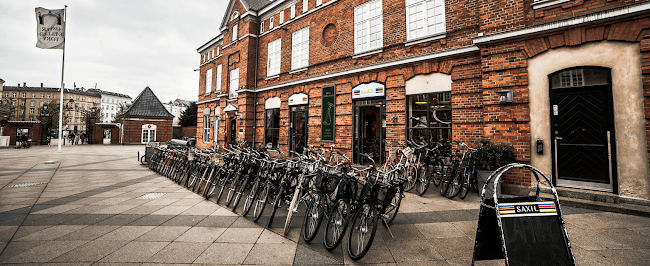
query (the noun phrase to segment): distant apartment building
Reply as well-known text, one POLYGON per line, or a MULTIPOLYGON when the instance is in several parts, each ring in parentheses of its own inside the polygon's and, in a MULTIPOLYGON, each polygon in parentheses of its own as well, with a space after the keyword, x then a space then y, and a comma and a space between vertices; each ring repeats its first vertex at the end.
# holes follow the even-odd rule
MULTIPOLYGON (((11 121, 39 121, 39 109, 53 101, 59 101, 60 94, 60 88, 43 87, 42 82, 40 87, 28 87, 24 82, 23 85, 11 86, 4 86, 2 93, 3 94, 2 101, 3 105, 10 108, 11 113, 8 120, 11 121)), ((63 130, 79 132, 86 130, 86 124, 83 118, 86 112, 98 107, 101 99, 101 95, 97 93, 87 91, 82 88, 77 88, 73 89, 64 89, 64 117, 68 117, 64 122, 63 130)))
POLYGON ((124 110, 127 104, 131 103, 132 98, 128 95, 95 89, 89 89, 89 91, 95 92, 101 94, 101 123, 108 123, 112 122, 121 109, 124 110))
POLYGON ((172 101, 163 104, 168 111, 174 116, 173 123, 173 125, 179 125, 180 121, 180 118, 182 114, 194 101, 190 101, 179 99, 177 99, 172 102, 172 101))

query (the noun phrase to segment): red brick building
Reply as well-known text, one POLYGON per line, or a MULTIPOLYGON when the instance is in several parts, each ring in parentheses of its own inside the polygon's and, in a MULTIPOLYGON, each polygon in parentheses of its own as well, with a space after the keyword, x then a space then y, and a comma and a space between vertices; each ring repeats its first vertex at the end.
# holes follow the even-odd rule
MULTIPOLYGON (((534 165, 552 177, 557 186, 603 191, 630 197, 650 199, 650 177, 648 173, 650 137, 650 79, 644 76, 650 73, 650 2, 621 0, 455 1, 433 0, 309 0, 295 1, 232 0, 219 26, 222 33, 198 48, 201 72, 199 86, 197 146, 204 147, 233 142, 237 137, 259 145, 276 146, 286 151, 299 150, 306 145, 332 144, 359 162, 359 153, 371 153, 380 161, 388 143, 403 146, 408 138, 433 141, 455 139, 476 147, 481 139, 514 145, 519 162, 534 165)), ((528 189, 532 177, 522 173, 508 176, 506 189, 528 189)))
POLYGON ((172 134, 172 126, 173 116, 166 109, 149 87, 146 87, 125 111, 117 115, 120 125, 120 142, 123 144, 145 144, 149 142, 165 142, 171 140, 172 134))

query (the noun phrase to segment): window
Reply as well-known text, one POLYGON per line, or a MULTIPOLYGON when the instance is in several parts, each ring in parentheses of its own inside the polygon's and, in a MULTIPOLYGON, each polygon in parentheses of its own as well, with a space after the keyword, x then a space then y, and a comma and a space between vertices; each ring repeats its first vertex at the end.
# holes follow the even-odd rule
POLYGON ((266 148, 272 148, 276 149, 278 148, 280 124, 280 108, 273 109, 267 109, 265 115, 266 115, 265 124, 265 142, 266 148))
POLYGON ((19 105, 24 106, 25 106, 25 101, 21 101, 20 103, 22 103, 19 105))
POLYGON ((238 89, 239 85, 239 68, 237 68, 230 71, 230 89, 229 98, 234 99, 232 98, 237 98, 237 94, 236 90, 238 89))
POLYGON ((406 0, 407 18, 407 39, 411 40, 446 32, 445 15, 445 4, 444 0, 406 0))
POLYGON ((381 0, 376 0, 367 2, 356 7, 354 11, 355 17, 355 29, 354 33, 355 43, 355 53, 359 53, 375 49, 381 48, 383 44, 382 13, 382 4, 381 0))
POLYGON ((271 30, 274 26, 274 17, 271 17, 269 21, 269 30, 271 30))
POLYGON ((206 55, 204 54, 202 54, 202 62, 205 63, 206 61, 206 55))
POLYGON ((222 66, 221 64, 217 66, 217 67, 215 90, 218 93, 222 92, 221 91, 221 82, 222 70, 222 66))
POLYGON ((85 97, 82 97, 82 101, 85 101, 86 100, 85 97))
POLYGON ((42 100, 40 103, 41 108, 43 105, 44 107, 44 102, 42 100))
POLYGON ((433 143, 447 140, 451 140, 452 135, 451 130, 451 92, 447 92, 433 93, 429 94, 411 95, 407 96, 407 115, 408 119, 407 123, 409 135, 409 139, 420 143, 424 142, 433 143))
POLYGON ((236 23, 234 26, 233 24, 232 31, 232 40, 233 42, 237 40, 237 26, 238 26, 236 23))
POLYGON ((30 106, 33 106, 31 107, 35 106, 35 101, 31 101, 30 104, 30 106))
POLYGON ((157 126, 152 124, 147 124, 142 126, 142 139, 141 137, 142 142, 140 143, 144 144, 148 142, 152 142, 156 141, 156 130, 157 126))
POLYGON ((14 92, 12 97, 16 98, 14 97, 16 97, 16 93, 14 92))
POLYGON ((114 110, 114 106, 111 106, 111 110, 114 110))
POLYGON ((303 68, 308 66, 309 50, 309 27, 306 27, 294 32, 292 35, 292 69, 298 69, 303 68))
POLYGON ((279 17, 279 25, 283 24, 284 22, 284 11, 281 11, 279 17))
POLYGON ((295 17, 295 4, 291 6, 290 11, 290 19, 296 18, 295 17))
POLYGON ((303 14, 307 12, 308 10, 308 0, 303 0, 303 14))
POLYGON ((47 99, 50 99, 51 98, 51 94, 47 94, 47 99))
POLYGON ((73 99, 73 95, 69 95, 69 99, 73 99))
POLYGON ((561 87, 574 87, 583 86, 583 69, 572 69, 574 70, 569 70, 561 72, 560 75, 561 87))
POLYGON ((32 93, 32 98, 36 98, 36 93, 32 93))
POLYGON ((208 69, 206 72, 205 83, 205 94, 210 94, 212 89, 212 69, 208 69))
POLYGON ((267 76, 271 76, 276 75, 280 73, 281 59, 281 40, 280 38, 274 41, 273 41, 268 44, 267 63, 267 76))
POLYGON ((216 54, 219 55, 220 53, 220 47, 217 47, 216 50, 216 54))
POLYGON ((79 96, 78 97, 77 95, 76 100, 79 101, 79 96))
POLYGON ((24 98, 26 98, 27 97, 26 93, 23 93, 22 96, 24 98))
POLYGON ((30 108, 30 114, 34 114, 34 108, 30 108))
POLYGON ((41 98, 45 98, 45 94, 41 94, 41 98))
POLYGON ((264 33, 264 22, 262 21, 260 25, 260 34, 264 33))
POLYGON ((7 92, 4 94, 5 98, 8 98, 9 97, 9 93, 7 92))
POLYGON ((203 143, 209 143, 210 139, 210 113, 211 111, 209 107, 205 107, 203 113, 203 143))
POLYGON ((322 4, 322 0, 316 0, 316 6, 320 6, 322 4))

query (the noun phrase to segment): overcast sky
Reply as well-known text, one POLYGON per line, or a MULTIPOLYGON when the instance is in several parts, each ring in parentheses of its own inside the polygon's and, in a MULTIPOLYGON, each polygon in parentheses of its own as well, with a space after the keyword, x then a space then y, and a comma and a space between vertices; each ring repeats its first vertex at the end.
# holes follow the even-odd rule
POLYGON ((148 85, 163 103, 178 98, 197 101, 199 73, 192 70, 199 68, 199 56, 196 49, 219 34, 219 24, 228 4, 227 0, 160 1, 146 0, 112 0, 108 1, 68 0, 28 1, 0 0, 0 78, 5 81, 5 86, 13 86, 25 82, 30 86, 60 87, 61 77, 62 50, 36 48, 36 27, 35 8, 62 9, 68 4, 67 17, 64 82, 66 88, 71 88, 74 82, 78 87, 93 88, 97 82, 97 89, 127 94, 134 98, 148 85))

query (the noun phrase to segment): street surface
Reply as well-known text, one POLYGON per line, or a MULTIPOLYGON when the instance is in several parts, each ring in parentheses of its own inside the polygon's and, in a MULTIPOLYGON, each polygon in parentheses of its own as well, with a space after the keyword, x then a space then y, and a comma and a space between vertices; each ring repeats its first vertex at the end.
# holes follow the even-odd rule
MULTIPOLYGON (((479 197, 472 193, 464 200, 449 200, 438 195, 433 185, 423 198, 410 193, 405 197, 392 230, 393 238, 387 229, 380 226, 371 250, 362 260, 352 261, 347 254, 345 242, 333 252, 326 251, 322 243, 322 230, 312 243, 307 244, 299 237, 303 211, 292 221, 293 229, 286 238, 279 235, 286 216, 286 206, 277 215, 273 228, 264 229, 268 216, 255 223, 230 210, 197 195, 140 165, 136 157, 138 150, 144 150, 144 146, 94 145, 63 146, 63 153, 57 153, 57 146, 34 146, 28 149, 0 149, 0 265, 110 265, 121 263, 128 265, 177 264, 284 265, 332 265, 355 264, 408 265, 470 265, 478 217, 479 197)), ((569 236, 578 265, 650 265, 650 218, 562 206, 569 236)), ((503 265, 503 260, 480 262, 476 265, 503 265)))

